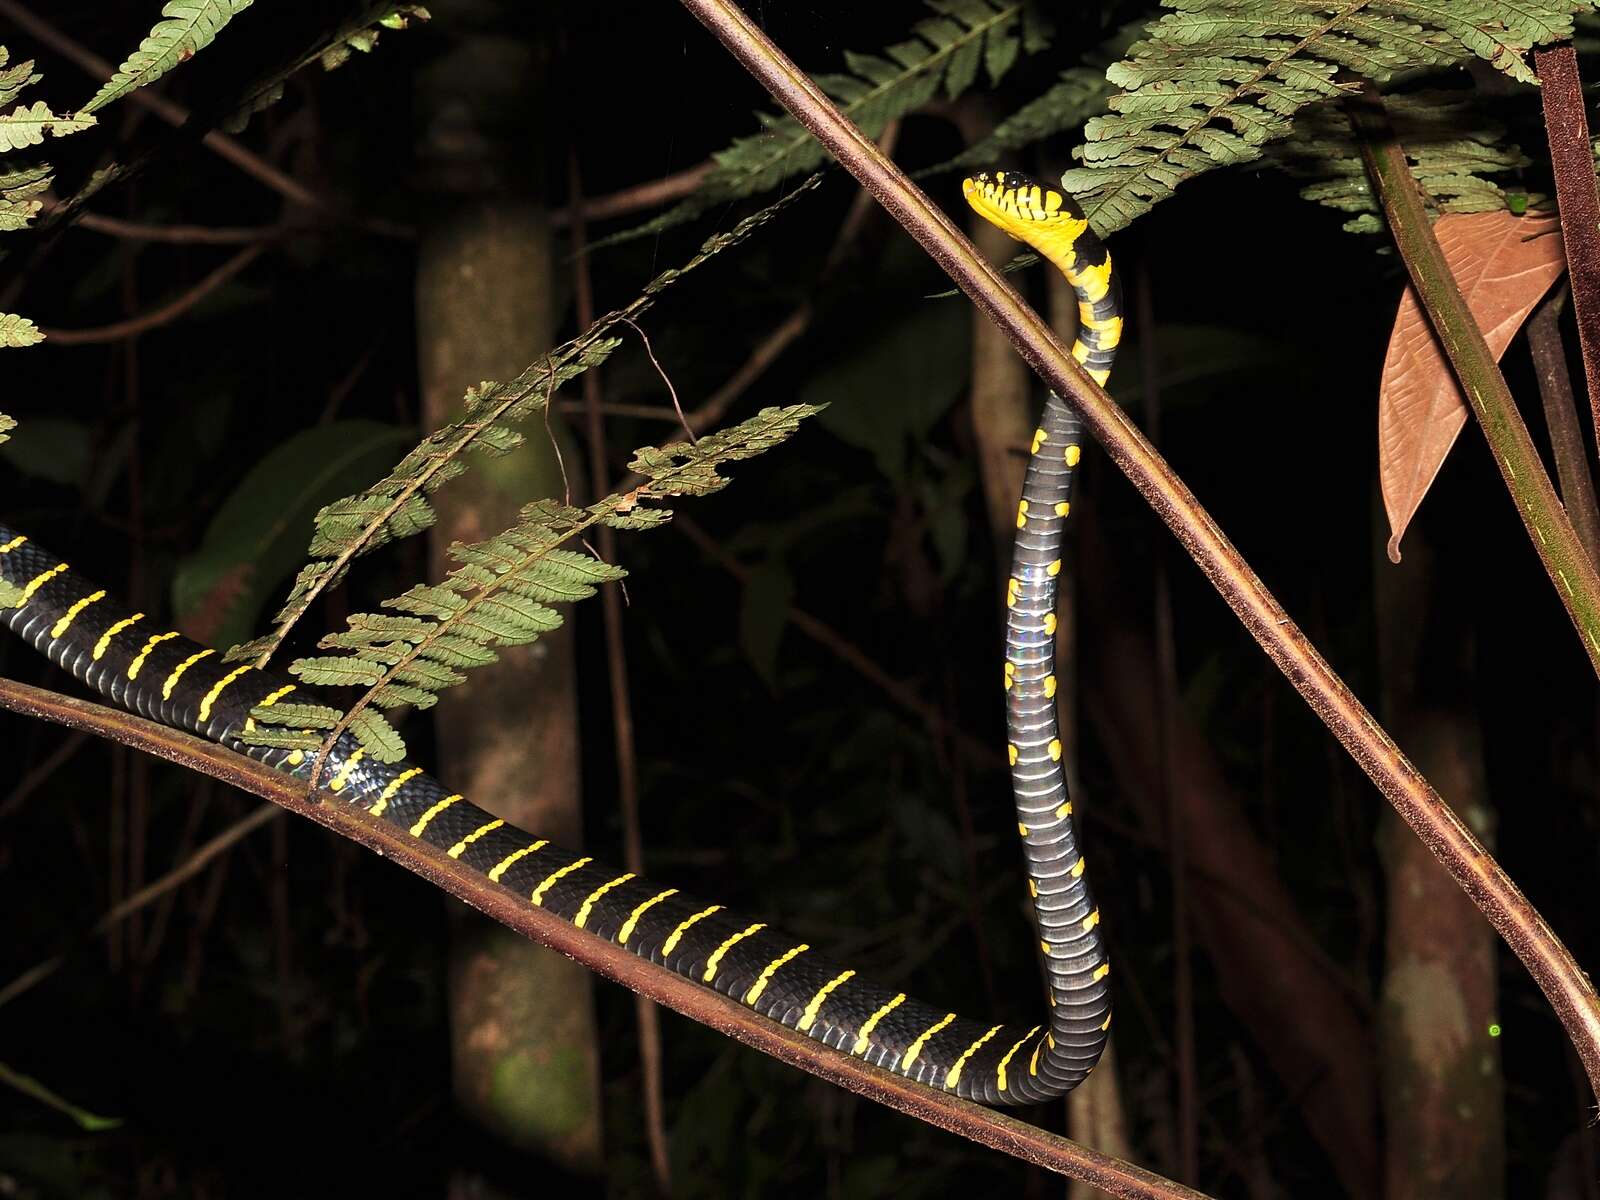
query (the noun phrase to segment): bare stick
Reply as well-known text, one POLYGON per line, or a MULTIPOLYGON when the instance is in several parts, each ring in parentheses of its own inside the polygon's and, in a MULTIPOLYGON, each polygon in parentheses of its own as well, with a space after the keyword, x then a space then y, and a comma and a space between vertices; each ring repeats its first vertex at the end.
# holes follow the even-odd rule
POLYGON ((245 248, 218 267, 187 291, 155 309, 113 324, 89 329, 42 329, 49 343, 59 346, 90 344, 118 341, 138 335, 176 320, 254 262, 267 249, 263 243, 256 243, 245 248))
POLYGON ((1591 408, 1595 418, 1596 436, 1600 439, 1600 200, 1597 196, 1594 158, 1590 141, 1582 83, 1573 46, 1569 43, 1536 51, 1535 65, 1539 80, 1547 140, 1556 187, 1564 247, 1572 287, 1574 307, 1591 408))

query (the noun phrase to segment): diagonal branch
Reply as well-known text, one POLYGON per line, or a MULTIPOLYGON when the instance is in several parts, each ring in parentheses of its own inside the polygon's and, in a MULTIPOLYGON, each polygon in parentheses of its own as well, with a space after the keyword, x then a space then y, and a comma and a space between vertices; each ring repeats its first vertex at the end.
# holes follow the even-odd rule
POLYGON ((771 1057, 927 1123, 1063 1176, 1083 1180, 1126 1200, 1208 1200, 1202 1193, 997 1112, 912 1082, 835 1051, 763 1017, 726 996, 671 972, 528 902, 395 825, 327 793, 308 795, 303 782, 220 746, 128 714, 0 678, 0 708, 106 738, 235 786, 309 819, 385 857, 524 936, 564 954, 601 975, 771 1057))
POLYGON ((1546 995, 1582 1060, 1592 1088, 1600 1095, 1600 998, 1569 952, 1497 862, 1417 770, 1312 645, 1190 491, 1124 413, 1074 362, 1062 343, 937 207, 863 136, 731 0, 682 0, 757 80, 796 116, 911 234, 1009 338, 1044 381, 1078 409, 1092 433, 1170 529, 1258 643, 1515 952, 1546 995))

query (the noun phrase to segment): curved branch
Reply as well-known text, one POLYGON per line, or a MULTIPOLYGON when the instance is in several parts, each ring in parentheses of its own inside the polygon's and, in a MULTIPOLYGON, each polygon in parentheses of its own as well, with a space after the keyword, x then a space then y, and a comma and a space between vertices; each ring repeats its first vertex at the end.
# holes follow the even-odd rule
POLYGON ((1093 1184, 1112 1195, 1133 1200, 1208 1200, 1201 1193, 998 1112, 933 1090, 831 1050, 756 1013, 716 991, 701 986, 531 904, 399 827, 325 793, 323 799, 308 796, 303 782, 215 744, 135 716, 0 678, 0 708, 94 734, 223 781, 296 813, 387 858, 522 935, 558 951, 599 974, 765 1054, 915 1118, 1053 1172, 1093 1184))
POLYGON ((251 264, 266 250, 266 244, 258 242, 245 248, 222 264, 185 292, 156 308, 119 322, 104 326, 86 329, 41 329, 49 343, 59 346, 103 343, 121 340, 138 335, 176 320, 251 264))
POLYGON ((1567 949, 1501 867, 1413 765, 1306 638, 1200 503, 1118 406, 1082 372, 1056 336, 949 220, 896 166, 840 114, 824 94, 729 0, 680 0, 761 84, 813 133, 1007 335, 1033 369, 1080 412, 1094 436, 1168 527, 1265 652, 1511 947, 1543 991, 1576 1048, 1593 1089, 1600 1095, 1600 998, 1567 949))

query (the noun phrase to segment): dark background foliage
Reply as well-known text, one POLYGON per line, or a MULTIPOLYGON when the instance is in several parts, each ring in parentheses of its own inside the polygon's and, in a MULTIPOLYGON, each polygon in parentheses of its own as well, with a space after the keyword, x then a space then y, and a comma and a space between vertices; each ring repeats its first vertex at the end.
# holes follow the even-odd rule
MULTIPOLYGON (((648 869, 785 925, 953 1007, 1019 1018, 1038 1002, 1003 770, 972 764, 783 617, 786 602, 822 618, 982 742, 1001 746, 997 557, 982 514, 966 398, 971 312, 895 225, 875 214, 854 257, 819 289, 816 271, 855 187, 839 173, 774 226, 672 291, 647 320, 656 355, 689 405, 711 392, 794 305, 809 297, 818 319, 734 409, 827 398, 834 406, 780 450, 735 468, 733 487, 684 511, 757 575, 744 587, 673 530, 625 539, 627 648, 637 702, 648 869)), ((471 1159, 542 1195, 549 1173, 500 1154, 452 1116, 444 1020, 445 902, 414 877, 291 821, 256 835, 114 937, 83 936, 117 893, 133 836, 153 877, 254 802, 99 744, 78 744, 25 796, 12 792, 63 745, 60 731, 3 718, 0 799, 0 977, 67 950, 65 968, 5 1011, 0 1059, 122 1126, 91 1136, 11 1090, 0 1090, 0 1181, 6 1194, 38 1196, 437 1194, 449 1169, 471 1159)), ((1145 338, 1164 367, 1162 448, 1359 695, 1377 696, 1373 598, 1383 538, 1375 521, 1374 388, 1399 288, 1398 268, 1275 175, 1228 171, 1195 182, 1113 242, 1131 296, 1148 287, 1157 325, 1135 324, 1110 390, 1139 416, 1145 338)), ((358 419, 415 429, 413 254, 408 242, 339 226, 282 243, 182 320, 123 344, 7 352, 0 403, 23 427, 4 455, 3 515, 145 610, 170 610, 173 581, 251 467, 310 425, 358 419)), ((1422 639, 1454 703, 1481 722, 1501 858, 1583 963, 1597 961, 1594 683, 1474 429, 1467 429, 1412 535, 1433 547, 1436 595, 1422 639)), ((1377 798, 1111 466, 1090 453, 1076 510, 1094 529, 1077 574, 1148 637, 1154 568, 1171 577, 1180 688, 1326 952, 1370 999, 1382 953, 1377 798)), ((1023 1167, 845 1095, 666 1016, 668 1114, 680 1195, 950 1196, 1059 1190, 1023 1167)), ((685 168, 748 129, 765 96, 675 5, 505 6, 504 36, 536 39, 549 51, 543 139, 522 163, 562 206, 570 146, 594 194, 685 168)), ((309 69, 242 135, 247 143, 357 213, 420 226, 430 203, 411 89, 447 32, 438 23, 395 36, 331 75, 309 69)), ((1163 839, 1120 796, 1115 763, 1085 719, 1080 810, 1118 971, 1118 1051, 1140 1159, 1171 1164, 1171 936, 1163 839)), ((1243 1195, 1240 1144, 1258 1145, 1288 1195, 1338 1195, 1328 1164, 1220 996, 1212 966, 1198 955, 1195 1009, 1203 1106, 1203 1188, 1243 1195)), ((0 283, 25 270, 25 311, 45 326, 79 329, 121 319, 187 287, 231 251, 122 241, 72 228, 55 241, 20 239, 0 283)), ((1585 1102, 1558 1026, 1515 961, 1501 954, 1510 1195, 1537 1194, 1585 1102)), ((92 202, 94 211, 158 222, 272 224, 279 198, 192 146, 92 202)), ((802 64, 892 41, 922 9, 816 1, 750 9, 802 64)), ((646 1190, 630 998, 600 987, 612 1195, 646 1190)), ((597 606, 577 611, 589 845, 615 858, 619 839, 597 606)), ((602 307, 618 303, 746 209, 724 209, 685 229, 599 251, 590 262, 602 307)), ((62 0, 49 18, 113 60, 149 29, 151 2, 62 0)), ((261 3, 164 87, 198 107, 274 28, 261 3)), ((318 630, 423 574, 421 551, 406 545, 371 561, 307 622, 318 630)), ((66 180, 150 123, 124 104, 105 113, 103 131, 47 148, 66 180)), ((661 404, 662 385, 634 339, 605 371, 609 401, 661 404)), ((896 157, 920 167, 961 149, 951 121, 923 115, 905 122, 896 157)), ((0 22, 12 58, 37 57, 57 109, 80 103, 86 79, 0 22)), ((0 642, 0 672, 49 686, 65 682, 15 642, 0 642)), ((1034 94, 1055 68, 1026 63, 993 100, 998 112, 1034 94)), ((613 447, 667 437, 669 424, 620 419, 613 447)), ((1096 630, 1085 627, 1084 713, 1096 707, 1096 630)), ((1521 344, 1507 356, 1515 392, 1533 394, 1521 344)), ((1058 34, 1057 51, 1094 44, 1098 28, 1058 34)), ((958 211, 958 180, 939 176, 929 190, 958 211)), ((425 722, 412 720, 413 751, 429 762, 425 722)))

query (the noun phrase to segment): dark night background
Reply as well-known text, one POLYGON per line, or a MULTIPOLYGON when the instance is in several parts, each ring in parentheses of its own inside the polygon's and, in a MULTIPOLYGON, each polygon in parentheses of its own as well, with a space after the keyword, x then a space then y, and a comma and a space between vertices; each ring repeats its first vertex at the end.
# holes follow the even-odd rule
MULTIPOLYGON (((980 741, 1001 747, 999 573, 979 488, 968 402, 970 307, 890 219, 873 212, 847 264, 819 285, 817 270, 857 189, 838 171, 772 225, 670 290, 643 323, 687 407, 714 391, 797 303, 812 302, 813 325, 736 403, 730 421, 769 405, 828 399, 835 406, 778 450, 733 467, 727 491, 678 506, 757 576, 745 586, 672 528, 622 539, 647 865, 652 875, 759 914, 959 1010, 1021 1018, 1038 996, 1003 768, 973 763, 782 616, 784 600, 822 620, 980 741), (868 351, 912 322, 943 382, 919 396, 868 351)), ((77 745, 26 792, 13 791, 63 746, 61 730, 0 717, 9 783, 0 783, 0 983, 65 950, 65 967, 0 1013, 0 1061, 122 1126, 93 1135, 10 1089, 0 1089, 0 1196, 437 1195, 463 1162, 484 1168, 513 1194, 545 1194, 548 1170, 497 1148, 452 1111, 444 982, 450 904, 413 876, 293 818, 249 837, 114 940, 85 933, 125 887, 129 794, 141 792, 146 879, 252 808, 255 801, 92 741, 77 745)), ((1276 173, 1246 169, 1207 174, 1110 241, 1135 317, 1109 391, 1143 420, 1140 357, 1152 336, 1163 373, 1160 448, 1354 691, 1379 712, 1377 612, 1385 533, 1376 499, 1375 388, 1401 284, 1400 265, 1276 173), (1138 291, 1148 289, 1155 327, 1137 321, 1138 291)), ((173 577, 244 474, 294 433, 336 414, 414 429, 418 420, 412 244, 334 223, 277 244, 199 307, 135 342, 6 351, 0 405, 22 428, 3 456, 0 515, 145 610, 170 611, 173 577)), ((1280 677, 1113 465, 1089 451, 1079 489, 1081 820, 1116 969, 1118 1063, 1135 1161, 1173 1173, 1173 942, 1165 836, 1129 800, 1116 714, 1096 710, 1100 679, 1149 663, 1156 569, 1170 581, 1180 707, 1271 855, 1304 923, 1373 1021, 1383 965, 1382 799, 1280 677), (1148 649, 1124 661, 1101 618, 1148 649)), ((1431 589, 1411 637, 1422 649, 1424 687, 1480 729, 1498 857, 1582 963, 1600 963, 1594 680, 1474 427, 1467 427, 1405 544, 1431 563, 1431 589)), ((666 1098, 678 1195, 1061 1195, 1061 1182, 841 1092, 665 1014, 666 1098)), ((523 166, 559 208, 573 146, 591 195, 680 171, 747 132, 771 102, 700 26, 674 5, 506 5, 487 18, 543 46, 549 72, 523 166)), ((418 156, 414 80, 453 32, 446 5, 333 72, 305 69, 240 138, 354 213, 425 228, 432 193, 418 156)), ((1194 950, 1202 1189, 1253 1197, 1262 1164, 1281 1195, 1348 1195, 1221 986, 1223 966, 1194 950)), ((54 240, 10 234, 3 306, 56 329, 103 326, 179 293, 234 252, 226 247, 129 242, 75 227, 54 240)), ((1594 1110, 1560 1027, 1516 959, 1498 947, 1507 1196, 1594 1195, 1550 1190, 1594 1110)), ((272 224, 282 200, 214 155, 189 145, 91 201, 90 211, 159 223, 272 224)), ((926 11, 908 0, 869 6, 818 0, 746 8, 809 70, 836 70, 842 49, 886 46, 926 11)), ((649 1194, 630 996, 598 985, 609 1195, 649 1194)), ((621 853, 598 603, 575 610, 588 849, 614 860, 621 853)), ((261 3, 159 87, 197 109, 314 5, 261 3)), ((756 204, 592 255, 598 305, 612 308, 756 204)), ((119 59, 151 26, 153 2, 64 0, 34 8, 104 58, 119 59)), ((408 542, 365 561, 344 592, 309 615, 301 642, 425 573, 423 549, 408 542)), ((1027 100, 1136 7, 1111 5, 1092 30, 1061 29, 1052 48, 984 94, 998 115, 1027 100)), ((158 132, 126 102, 104 111, 100 129, 42 147, 63 181, 79 181, 112 146, 158 132)), ((44 72, 38 96, 70 110, 94 83, 0 17, 0 41, 44 72)), ((957 125, 941 111, 906 119, 894 156, 914 170, 960 151, 957 125)), ((604 369, 608 402, 662 405, 661 381, 633 338, 604 369)), ((0 639, 0 674, 75 691, 16 641, 0 639)), ((1505 366, 1539 444, 1545 438, 1526 350, 1519 339, 1505 366)), ((670 424, 619 417, 609 428, 613 450, 669 437, 670 424)), ((557 242, 560 336, 575 332, 567 251, 557 242)), ((965 225, 956 175, 922 182, 965 225)), ((416 757, 433 761, 425 717, 406 726, 416 757)), ((1065 163, 1072 140, 1057 139, 1039 166, 1065 163)), ((1024 1117, 1060 1129, 1061 1105, 1024 1117)), ((1015 278, 1041 303, 1039 271, 1015 278)))

